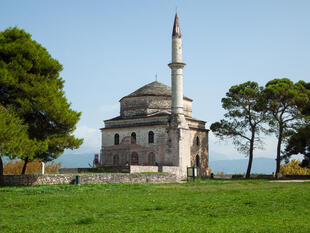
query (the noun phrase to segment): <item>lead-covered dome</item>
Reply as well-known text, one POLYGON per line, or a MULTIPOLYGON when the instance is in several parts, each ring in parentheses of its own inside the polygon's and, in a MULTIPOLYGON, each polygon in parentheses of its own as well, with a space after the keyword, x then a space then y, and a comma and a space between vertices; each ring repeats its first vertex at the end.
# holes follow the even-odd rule
POLYGON ((149 96, 171 96, 171 88, 168 86, 164 84, 155 81, 153 82, 148 84, 142 87, 125 97, 123 98, 130 97, 149 96))
MULTIPOLYGON (((166 113, 171 113, 171 88, 164 84, 155 81, 148 84, 138 89, 132 93, 124 97, 120 100, 121 106, 121 118, 128 118, 144 116, 150 116, 155 114, 166 113)), ((191 117, 191 109, 192 111, 191 104, 192 100, 188 97, 184 97, 183 106, 184 104, 184 114, 191 117)))

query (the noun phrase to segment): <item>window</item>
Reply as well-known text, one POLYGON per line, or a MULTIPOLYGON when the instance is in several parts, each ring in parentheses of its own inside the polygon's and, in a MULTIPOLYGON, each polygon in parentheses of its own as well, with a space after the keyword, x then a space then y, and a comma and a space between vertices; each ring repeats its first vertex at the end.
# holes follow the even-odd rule
POLYGON ((119 165, 119 156, 118 155, 114 155, 113 158, 113 165, 119 165))
POLYGON ((136 134, 137 133, 133 132, 131 134, 131 144, 136 144, 136 134))
POLYGON ((155 155, 152 151, 151 153, 149 153, 148 157, 148 161, 149 165, 155 165, 155 155))
POLYGON ((138 165, 139 161, 139 158, 137 152, 133 152, 131 155, 131 165, 138 165))
POLYGON ((196 166, 196 167, 200 167, 200 157, 197 153, 196 158, 196 162, 195 160, 196 166))
POLYGON ((196 145, 199 146, 200 144, 200 140, 198 136, 196 138, 196 145))
POLYGON ((119 145, 119 134, 115 134, 114 137, 114 143, 115 145, 119 145))
POLYGON ((149 131, 148 136, 148 142, 150 143, 154 143, 154 132, 153 131, 149 131))

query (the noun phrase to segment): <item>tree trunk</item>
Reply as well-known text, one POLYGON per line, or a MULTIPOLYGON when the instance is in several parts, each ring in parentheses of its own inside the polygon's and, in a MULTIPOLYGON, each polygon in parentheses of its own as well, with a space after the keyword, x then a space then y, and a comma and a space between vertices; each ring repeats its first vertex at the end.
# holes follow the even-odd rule
POLYGON ((3 163, 1 155, 0 157, 0 176, 4 175, 3 174, 3 163))
POLYGON ((1 155, 0 157, 0 185, 4 184, 3 183, 3 163, 1 155))
POLYGON ((246 174, 246 177, 244 178, 248 179, 250 178, 252 163, 253 159, 254 143, 254 133, 252 133, 252 137, 250 142, 249 157, 248 166, 246 174))
POLYGON ((29 159, 30 158, 26 157, 22 171, 23 172, 20 174, 25 174, 27 165, 29 160, 29 159))
POLYGON ((282 137, 283 133, 283 129, 282 125, 280 125, 279 130, 278 140, 277 149, 276 167, 276 171, 275 176, 277 178, 279 178, 280 166, 280 161, 281 151, 282 137))

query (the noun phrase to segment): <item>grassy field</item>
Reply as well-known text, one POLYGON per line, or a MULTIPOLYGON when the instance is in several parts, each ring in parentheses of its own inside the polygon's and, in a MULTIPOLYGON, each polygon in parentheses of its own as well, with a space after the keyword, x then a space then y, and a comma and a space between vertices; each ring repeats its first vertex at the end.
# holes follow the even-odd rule
POLYGON ((120 232, 282 232, 310 232, 310 183, 272 183, 260 180, 244 181, 224 181, 208 180, 197 183, 183 184, 117 184, 95 185, 83 185, 79 186, 71 185, 43 186, 33 187, 0 187, 0 232, 120 232))

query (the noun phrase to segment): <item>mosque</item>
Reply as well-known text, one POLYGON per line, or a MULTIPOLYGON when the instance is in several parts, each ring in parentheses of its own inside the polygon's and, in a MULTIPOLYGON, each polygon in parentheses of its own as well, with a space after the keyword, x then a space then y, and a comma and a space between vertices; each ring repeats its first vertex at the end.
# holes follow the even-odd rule
POLYGON ((102 166, 131 166, 139 167, 141 171, 154 171, 154 167, 159 171, 175 173, 180 177, 185 177, 187 167, 197 167, 199 177, 208 175, 208 131, 205 127, 206 122, 192 117, 192 104, 193 100, 187 97, 183 96, 183 69, 186 64, 182 61, 182 39, 178 16, 176 13, 172 33, 172 58, 169 66, 171 70, 171 87, 156 81, 148 84, 138 89, 132 93, 120 99, 120 116, 104 121, 105 127, 101 128, 102 138, 102 145, 100 153, 100 162, 102 166))

